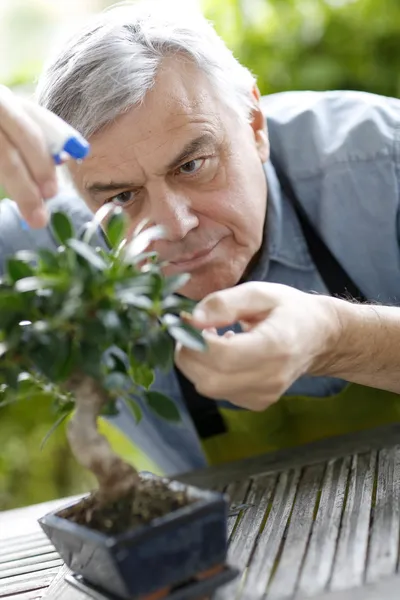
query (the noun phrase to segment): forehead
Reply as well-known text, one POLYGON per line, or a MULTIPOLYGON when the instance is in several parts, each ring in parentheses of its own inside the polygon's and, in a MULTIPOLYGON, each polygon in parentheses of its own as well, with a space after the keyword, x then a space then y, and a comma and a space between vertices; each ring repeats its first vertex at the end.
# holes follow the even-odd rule
POLYGON ((97 160, 103 156, 109 156, 110 151, 119 155, 128 149, 142 158, 155 152, 172 152, 175 143, 179 144, 190 139, 192 133, 196 133, 199 129, 215 131, 221 129, 223 110, 221 103, 206 76, 192 64, 181 59, 165 59, 157 75, 154 87, 147 94, 142 105, 132 108, 117 118, 114 122, 95 134, 89 139, 92 149, 91 156, 97 160))

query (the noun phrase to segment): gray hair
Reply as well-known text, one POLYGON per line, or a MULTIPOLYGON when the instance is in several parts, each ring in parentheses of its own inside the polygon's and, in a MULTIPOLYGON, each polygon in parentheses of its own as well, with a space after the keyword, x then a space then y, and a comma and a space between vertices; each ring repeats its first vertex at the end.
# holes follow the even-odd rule
POLYGON ((40 104, 54 112, 74 127, 85 137, 89 137, 133 106, 142 104, 147 92, 153 87, 158 70, 163 59, 174 55, 189 59, 205 74, 222 101, 233 109, 239 117, 248 120, 255 103, 251 91, 256 81, 250 71, 239 63, 217 34, 212 26, 199 12, 193 12, 182 4, 180 10, 172 9, 170 1, 153 2, 115 5, 93 18, 88 25, 74 35, 50 61, 45 68, 37 87, 36 96, 40 104))

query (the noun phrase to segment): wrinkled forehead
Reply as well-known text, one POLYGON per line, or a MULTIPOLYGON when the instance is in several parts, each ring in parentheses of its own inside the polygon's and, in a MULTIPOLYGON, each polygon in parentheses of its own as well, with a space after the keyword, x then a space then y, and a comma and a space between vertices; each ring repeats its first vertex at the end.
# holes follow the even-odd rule
POLYGON ((216 141, 221 139, 226 110, 222 105, 206 76, 190 63, 177 62, 172 60, 166 62, 159 72, 154 87, 149 91, 141 105, 132 107, 109 124, 89 138, 91 149, 90 156, 80 165, 71 165, 71 172, 74 178, 79 176, 87 181, 103 169, 114 176, 116 171, 122 171, 135 165, 141 171, 148 168, 152 171, 167 163, 183 149, 186 144, 205 132, 215 137, 216 141))
POLYGON ((112 128, 116 126, 121 130, 125 127, 124 117, 129 111, 131 123, 135 121, 135 131, 132 132, 137 142, 146 141, 151 134, 171 131, 197 119, 214 123, 220 121, 223 109, 217 93, 204 73, 197 68, 192 62, 186 60, 169 58, 164 60, 159 70, 153 87, 146 95, 142 103, 126 111, 110 124, 92 136, 90 140, 93 145, 112 128))

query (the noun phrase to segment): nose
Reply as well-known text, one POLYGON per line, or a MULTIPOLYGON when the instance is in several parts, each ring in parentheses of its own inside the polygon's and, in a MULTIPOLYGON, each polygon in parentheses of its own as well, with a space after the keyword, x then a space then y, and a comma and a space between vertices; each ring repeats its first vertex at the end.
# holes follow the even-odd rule
POLYGON ((157 225, 161 225, 165 230, 166 239, 171 242, 178 242, 185 238, 187 234, 198 226, 199 222, 198 218, 191 208, 190 202, 187 198, 173 190, 169 189, 165 189, 162 193, 157 195, 151 203, 151 222, 157 225))

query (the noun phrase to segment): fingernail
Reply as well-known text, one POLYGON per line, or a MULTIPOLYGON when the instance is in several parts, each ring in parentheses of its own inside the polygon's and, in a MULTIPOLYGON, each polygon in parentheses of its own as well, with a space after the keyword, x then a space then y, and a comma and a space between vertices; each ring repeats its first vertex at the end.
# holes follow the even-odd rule
POLYGON ((193 320, 193 315, 190 313, 186 311, 181 311, 180 316, 183 320, 190 322, 193 320))
POLYGON ((226 338, 231 338, 235 336, 235 332, 231 330, 230 330, 226 332, 225 331, 224 336, 226 338))
POLYGON ((29 222, 33 227, 38 228, 42 228, 46 226, 48 222, 48 214, 47 210, 43 207, 38 207, 40 208, 35 209, 30 216, 29 222))
POLYGON ((57 183, 53 180, 49 180, 41 187, 41 191, 44 199, 49 199, 53 197, 57 194, 58 188, 57 183))
POLYGON ((206 322, 207 320, 207 316, 203 309, 199 308, 195 308, 193 312, 193 318, 197 321, 202 322, 206 322))
POLYGON ((216 328, 212 327, 211 328, 207 328, 203 330, 203 333, 208 334, 212 336, 214 336, 218 335, 217 330, 216 328))

